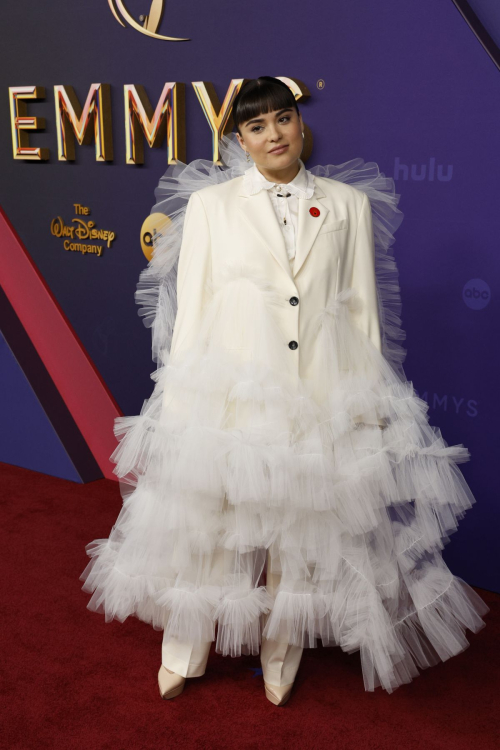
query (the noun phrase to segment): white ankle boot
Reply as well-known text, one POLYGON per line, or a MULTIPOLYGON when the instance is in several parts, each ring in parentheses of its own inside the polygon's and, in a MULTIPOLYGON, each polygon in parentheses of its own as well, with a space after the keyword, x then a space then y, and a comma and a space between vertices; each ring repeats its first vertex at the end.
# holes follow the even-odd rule
POLYGON ((163 699, 170 699, 176 697, 182 693, 186 680, 186 678, 174 672, 172 672, 162 665, 160 668, 158 675, 158 682, 160 694, 163 699))

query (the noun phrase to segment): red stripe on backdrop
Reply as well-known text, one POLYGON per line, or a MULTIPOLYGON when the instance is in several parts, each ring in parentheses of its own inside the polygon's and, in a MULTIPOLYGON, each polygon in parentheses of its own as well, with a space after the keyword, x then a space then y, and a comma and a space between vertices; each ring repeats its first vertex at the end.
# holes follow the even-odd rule
POLYGON ((105 477, 117 480, 110 457, 117 444, 113 431, 113 420, 123 414, 68 319, 43 278, 4 211, 0 206, 0 283, 70 412, 105 477))

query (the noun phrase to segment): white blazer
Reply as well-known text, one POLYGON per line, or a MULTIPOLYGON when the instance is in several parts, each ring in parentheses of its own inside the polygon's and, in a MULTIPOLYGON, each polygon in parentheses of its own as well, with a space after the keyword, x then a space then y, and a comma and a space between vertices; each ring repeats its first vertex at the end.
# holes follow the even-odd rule
POLYGON ((228 264, 237 264, 265 279, 279 294, 284 304, 272 307, 272 313, 281 332, 286 361, 296 374, 313 382, 323 374, 318 370, 313 320, 316 314, 335 300, 337 294, 349 287, 355 288, 362 304, 353 317, 355 322, 381 353, 381 340, 375 274, 375 253, 370 202, 364 192, 344 183, 315 175, 315 191, 312 197, 299 199, 298 229, 295 256, 292 267, 287 255, 284 239, 266 189, 248 197, 242 190, 243 175, 226 182, 204 187, 192 194, 187 205, 178 266, 177 287, 178 306, 170 352, 171 359, 191 347, 200 328, 210 291, 223 284, 228 264))

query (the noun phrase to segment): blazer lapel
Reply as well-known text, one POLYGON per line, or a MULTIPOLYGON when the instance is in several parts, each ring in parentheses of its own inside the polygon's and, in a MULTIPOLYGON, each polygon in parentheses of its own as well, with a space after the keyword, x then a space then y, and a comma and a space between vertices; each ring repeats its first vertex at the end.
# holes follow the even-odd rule
POLYGON ((267 190, 263 189, 253 195, 248 196, 242 191, 238 192, 239 212, 242 219, 274 257, 289 277, 294 277, 303 265, 330 210, 318 199, 326 195, 316 182, 314 195, 310 198, 299 198, 298 203, 298 231, 296 239, 296 252, 292 270, 289 261, 284 238, 269 195, 267 190), (318 216, 312 215, 309 209, 313 207, 318 208, 320 212, 318 216))
POLYGON ((315 191, 311 198, 302 198, 298 200, 298 231, 296 241, 296 251, 293 268, 293 276, 297 275, 309 254, 319 232, 329 213, 329 209, 318 199, 326 195, 316 182, 315 191), (317 208, 320 213, 316 216, 310 213, 310 208, 317 208))
POLYGON ((288 276, 292 275, 284 238, 269 195, 267 190, 263 189, 253 195, 239 194, 238 199, 240 203, 239 211, 242 218, 250 229, 254 232, 261 242, 275 258, 282 267, 288 276))

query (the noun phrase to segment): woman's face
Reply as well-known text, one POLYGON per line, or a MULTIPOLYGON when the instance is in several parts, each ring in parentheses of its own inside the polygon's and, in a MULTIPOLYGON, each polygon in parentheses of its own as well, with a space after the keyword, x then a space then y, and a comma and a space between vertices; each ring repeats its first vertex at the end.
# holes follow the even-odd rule
POLYGON ((295 165, 302 152, 304 141, 302 134, 304 128, 301 115, 296 112, 295 108, 291 107, 270 112, 258 116, 240 124, 241 135, 236 134, 241 147, 248 152, 255 163, 264 172, 273 173, 288 169, 295 165), (274 151, 279 147, 285 147, 279 151, 274 151))

